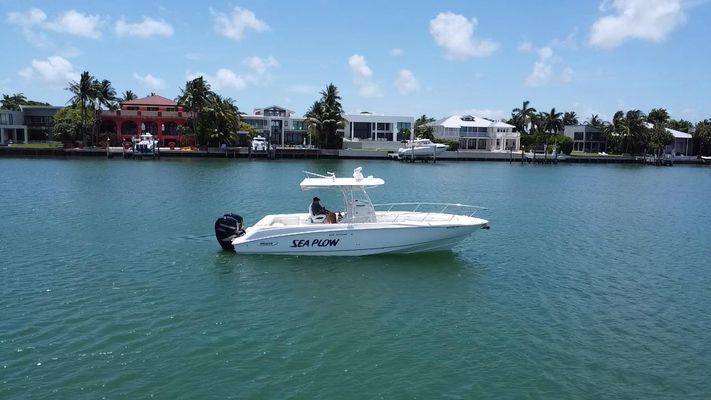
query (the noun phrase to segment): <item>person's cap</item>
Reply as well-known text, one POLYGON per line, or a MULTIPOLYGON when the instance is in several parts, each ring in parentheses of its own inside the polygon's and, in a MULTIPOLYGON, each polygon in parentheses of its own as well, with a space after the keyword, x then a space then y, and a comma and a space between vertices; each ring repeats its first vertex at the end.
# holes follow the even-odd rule
POLYGON ((313 201, 319 201, 321 200, 317 197, 315 197, 314 196, 313 201))

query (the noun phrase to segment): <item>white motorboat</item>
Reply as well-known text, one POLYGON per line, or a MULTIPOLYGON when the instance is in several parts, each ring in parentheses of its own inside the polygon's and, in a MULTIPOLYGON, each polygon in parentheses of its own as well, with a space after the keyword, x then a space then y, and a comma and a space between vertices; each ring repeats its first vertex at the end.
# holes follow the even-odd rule
POLYGON ((267 149, 267 143, 265 138, 261 136, 257 136, 252 139, 252 150, 255 151, 266 151, 267 149))
POLYGON ((158 152, 159 144, 153 135, 149 133, 144 133, 139 136, 139 138, 133 138, 133 144, 132 148, 134 153, 147 154, 153 154, 158 152))
POLYGON ((312 255, 325 256, 356 256, 389 253, 410 253, 447 250, 479 229, 489 229, 488 221, 474 216, 482 207, 457 204, 433 203, 397 203, 373 205, 366 190, 384 185, 384 180, 370 176, 364 178, 360 167, 355 169, 352 178, 337 178, 334 173, 326 176, 306 172, 307 176, 300 184, 301 190, 337 190, 343 197, 344 210, 338 214, 338 223, 328 224, 324 215, 317 216, 306 213, 267 215, 251 227, 243 228, 243 218, 235 214, 226 214, 215 222, 216 238, 223 248, 245 254, 312 255))
POLYGON ((397 151, 400 157, 410 157, 414 155, 416 157, 432 157, 437 156, 447 150, 448 146, 441 143, 435 143, 428 139, 414 139, 416 140, 409 141, 401 148, 397 151))

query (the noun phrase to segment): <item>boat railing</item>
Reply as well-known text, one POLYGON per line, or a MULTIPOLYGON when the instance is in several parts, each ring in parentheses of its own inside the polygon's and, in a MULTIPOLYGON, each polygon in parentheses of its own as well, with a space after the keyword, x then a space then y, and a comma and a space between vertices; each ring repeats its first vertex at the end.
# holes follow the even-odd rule
POLYGON ((400 203, 385 203, 372 205, 376 211, 391 212, 397 212, 397 214, 391 222, 395 222, 399 220, 406 219, 411 221, 417 219, 427 220, 439 215, 449 215, 449 220, 459 216, 465 216, 472 217, 482 210, 489 210, 485 207, 456 203, 443 203, 421 202, 402 202, 400 203))

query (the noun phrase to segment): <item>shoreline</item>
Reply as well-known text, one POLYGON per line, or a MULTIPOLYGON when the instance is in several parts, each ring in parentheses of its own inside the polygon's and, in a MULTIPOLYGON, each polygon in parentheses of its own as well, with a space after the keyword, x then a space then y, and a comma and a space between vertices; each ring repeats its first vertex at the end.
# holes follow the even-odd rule
MULTIPOLYGON (((22 148, 4 147, 0 148, 0 158, 82 158, 86 157, 123 158, 122 148, 111 148, 110 157, 106 149, 22 148)), ((370 160, 386 160, 391 159, 386 151, 372 150, 333 150, 286 148, 280 148, 275 150, 273 158, 278 159, 347 159, 370 160)), ((166 149, 160 151, 160 158, 206 158, 217 159, 221 158, 234 159, 268 159, 268 154, 263 152, 250 154, 246 148, 231 148, 226 151, 213 150, 203 151, 170 150, 166 149)), ((466 152, 457 151, 444 153, 435 160, 464 162, 471 161, 501 162, 520 163, 529 161, 522 161, 520 153, 500 153, 466 152)), ((573 156, 555 161, 560 163, 585 164, 642 164, 641 160, 634 156, 573 156)), ((689 165, 705 165, 703 160, 691 157, 675 158, 674 164, 689 165)), ((536 163, 540 163, 542 155, 537 155, 536 163)), ((551 164, 551 158, 546 159, 551 164)))

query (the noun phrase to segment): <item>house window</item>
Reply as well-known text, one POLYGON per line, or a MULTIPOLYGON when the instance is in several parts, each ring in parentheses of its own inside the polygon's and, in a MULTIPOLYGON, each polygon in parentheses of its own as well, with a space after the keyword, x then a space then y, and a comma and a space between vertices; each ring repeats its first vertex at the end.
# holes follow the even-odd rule
POLYGON ((147 111, 157 111, 160 109, 157 107, 147 107, 147 111))
POLYGON ((128 110, 136 111, 140 109, 139 108, 138 106, 128 106, 127 109, 128 110))

